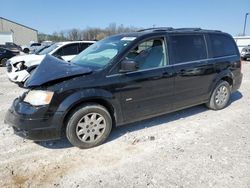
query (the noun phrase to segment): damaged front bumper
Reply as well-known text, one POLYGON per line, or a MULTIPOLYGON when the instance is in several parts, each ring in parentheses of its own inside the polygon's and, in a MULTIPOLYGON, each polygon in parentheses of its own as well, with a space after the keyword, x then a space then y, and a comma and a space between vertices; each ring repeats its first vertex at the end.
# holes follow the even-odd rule
POLYGON ((6 114, 4 122, 8 124, 13 127, 14 133, 24 138, 25 138, 37 141, 46 140, 53 140, 61 138, 62 117, 62 113, 56 112, 52 114, 48 113, 48 106, 35 107, 22 101, 19 98, 14 100, 13 104, 6 114))

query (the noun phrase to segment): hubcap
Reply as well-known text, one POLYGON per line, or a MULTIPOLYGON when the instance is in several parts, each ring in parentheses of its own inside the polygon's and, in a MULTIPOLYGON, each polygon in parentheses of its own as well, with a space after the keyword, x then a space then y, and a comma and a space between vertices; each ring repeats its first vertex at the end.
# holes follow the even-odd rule
POLYGON ((225 105, 228 99, 229 93, 228 89, 226 88, 228 87, 222 86, 220 87, 219 87, 216 93, 215 97, 215 101, 217 105, 221 106, 225 105))
POLYGON ((82 142, 86 142, 88 143, 96 141, 99 138, 104 134, 106 127, 106 122, 103 116, 98 113, 90 113, 86 115, 78 122, 78 123, 76 127, 76 133, 78 137, 82 142))

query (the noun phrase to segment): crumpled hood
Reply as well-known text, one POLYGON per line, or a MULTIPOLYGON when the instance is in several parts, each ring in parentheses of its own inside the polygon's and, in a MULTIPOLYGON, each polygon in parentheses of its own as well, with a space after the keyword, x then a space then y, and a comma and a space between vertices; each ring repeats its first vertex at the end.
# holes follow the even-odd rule
POLYGON ((25 83, 24 86, 28 88, 29 87, 41 86, 42 85, 49 82, 61 79, 66 78, 83 75, 86 74, 93 72, 90 68, 82 67, 75 64, 72 64, 59 59, 50 55, 46 55, 42 62, 41 63, 35 70, 25 83))
POLYGON ((19 55, 11 58, 10 61, 13 64, 23 61, 24 61, 26 66, 30 66, 31 63, 35 61, 35 62, 39 62, 36 64, 39 64, 42 59, 43 59, 45 55, 27 54, 29 55, 19 55))

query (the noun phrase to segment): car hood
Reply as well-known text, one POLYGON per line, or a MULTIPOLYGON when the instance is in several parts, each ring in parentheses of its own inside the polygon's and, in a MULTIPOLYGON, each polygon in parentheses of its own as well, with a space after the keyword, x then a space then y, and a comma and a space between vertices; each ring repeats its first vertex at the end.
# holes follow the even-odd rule
POLYGON ((10 59, 10 62, 13 64, 24 61, 26 66, 29 66, 29 63, 35 61, 42 61, 42 59, 46 56, 44 55, 40 55, 31 54, 27 55, 22 55, 16 56, 10 59))
POLYGON ((24 86, 28 88, 33 87, 40 86, 49 82, 70 78, 90 73, 93 71, 90 68, 84 67, 64 61, 50 55, 46 55, 39 66, 38 66, 30 77, 29 77, 24 86))

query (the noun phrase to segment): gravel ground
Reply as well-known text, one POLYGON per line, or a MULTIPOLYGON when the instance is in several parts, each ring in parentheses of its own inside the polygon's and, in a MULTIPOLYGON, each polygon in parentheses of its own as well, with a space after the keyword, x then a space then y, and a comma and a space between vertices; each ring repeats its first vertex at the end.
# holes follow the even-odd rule
POLYGON ((115 129, 106 143, 98 147, 86 150, 81 150, 72 146, 64 139, 58 141, 42 142, 37 143, 23 139, 15 135, 10 127, 3 123, 5 113, 14 98, 25 91, 14 84, 9 82, 5 74, 5 68, 0 68, 1 85, 0 90, 0 187, 108 187, 228 187, 250 187, 250 62, 243 62, 244 79, 240 91, 233 94, 231 103, 227 108, 220 111, 214 111, 208 110, 202 105, 115 129))

